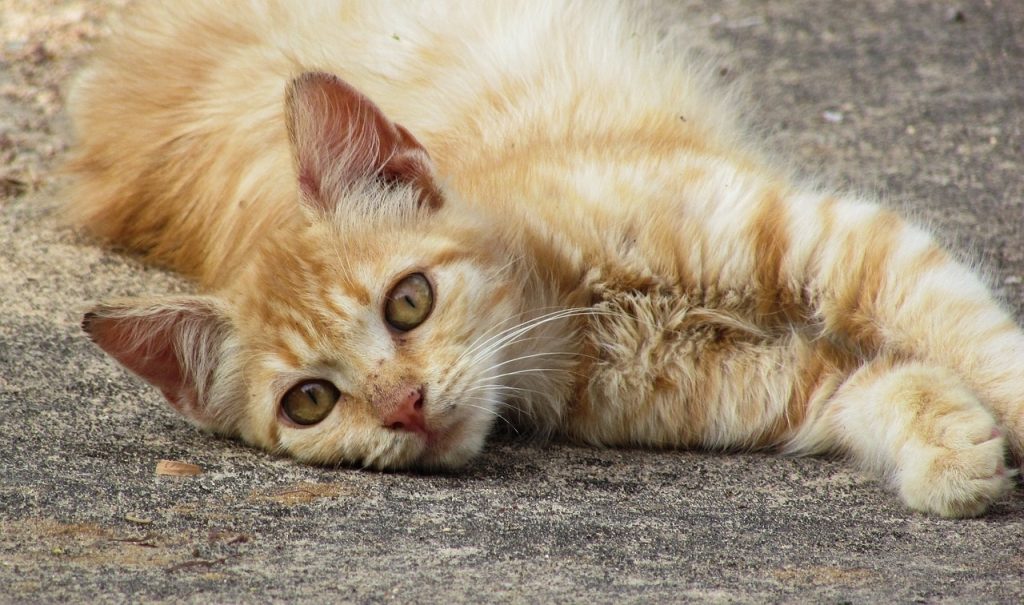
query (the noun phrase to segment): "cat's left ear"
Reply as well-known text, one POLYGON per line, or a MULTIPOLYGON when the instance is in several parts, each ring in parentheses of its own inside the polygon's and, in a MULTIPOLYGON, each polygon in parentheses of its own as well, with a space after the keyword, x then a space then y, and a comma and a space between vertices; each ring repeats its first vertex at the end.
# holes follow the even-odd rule
POLYGON ((174 409, 201 428, 228 434, 236 433, 240 414, 239 395, 232 390, 235 385, 228 384, 236 375, 230 369, 238 356, 232 354, 235 331, 227 315, 214 298, 201 296, 163 298, 113 301, 96 306, 83 317, 82 328, 93 341, 125 367, 160 390, 174 409))
POLYGON ((286 98, 286 119, 301 192, 305 202, 321 212, 333 211, 347 189, 355 183, 375 179, 386 185, 409 185, 419 193, 419 205, 434 210, 442 205, 443 197, 434 179, 432 163, 426 150, 408 130, 387 118, 377 105, 364 95, 336 76, 322 72, 307 72, 292 80, 288 86, 286 98))

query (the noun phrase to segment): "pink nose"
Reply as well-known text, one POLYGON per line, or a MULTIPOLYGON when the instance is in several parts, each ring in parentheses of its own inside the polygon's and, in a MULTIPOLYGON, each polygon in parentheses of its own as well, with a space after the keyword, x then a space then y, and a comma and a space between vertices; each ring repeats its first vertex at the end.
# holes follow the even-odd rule
POLYGON ((411 388, 399 392, 394 407, 382 417, 382 425, 393 430, 401 430, 418 433, 428 437, 430 433, 427 427, 423 409, 424 405, 421 388, 411 388))

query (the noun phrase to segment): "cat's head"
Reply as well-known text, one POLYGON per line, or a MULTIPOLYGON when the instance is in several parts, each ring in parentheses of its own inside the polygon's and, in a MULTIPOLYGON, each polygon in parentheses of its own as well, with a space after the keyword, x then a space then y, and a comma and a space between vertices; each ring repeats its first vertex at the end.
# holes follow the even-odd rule
POLYGON ((525 332, 504 332, 524 319, 524 284, 512 251, 488 225, 438 182, 426 151, 408 131, 388 120, 373 103, 338 78, 324 73, 307 73, 293 81, 288 88, 286 116, 298 180, 295 221, 262 243, 230 286, 218 295, 119 301, 102 304, 87 314, 83 325, 94 341, 129 369, 160 389, 175 409, 200 426, 311 462, 356 464, 380 468, 458 466, 478 452, 516 375, 517 343, 525 332))

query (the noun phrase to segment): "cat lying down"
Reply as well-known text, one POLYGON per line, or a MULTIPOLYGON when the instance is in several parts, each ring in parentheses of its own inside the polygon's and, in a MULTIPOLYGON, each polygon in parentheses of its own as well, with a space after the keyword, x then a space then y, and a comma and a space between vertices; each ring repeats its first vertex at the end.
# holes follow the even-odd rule
POLYGON ((309 462, 383 468, 452 468, 471 462, 497 421, 594 445, 777 451, 784 454, 840 453, 888 480, 909 508, 945 516, 977 516, 1014 485, 1007 455, 1020 456, 1024 442, 1024 336, 981 281, 921 230, 871 202, 799 181, 766 157, 736 119, 732 95, 713 86, 705 70, 655 51, 655 36, 612 2, 411 3, 382 1, 191 0, 137 3, 79 80, 70 103, 76 136, 68 211, 73 220, 97 236, 192 277, 207 294, 108 301, 86 314, 82 327, 102 349, 161 391, 175 409, 198 426, 309 462))

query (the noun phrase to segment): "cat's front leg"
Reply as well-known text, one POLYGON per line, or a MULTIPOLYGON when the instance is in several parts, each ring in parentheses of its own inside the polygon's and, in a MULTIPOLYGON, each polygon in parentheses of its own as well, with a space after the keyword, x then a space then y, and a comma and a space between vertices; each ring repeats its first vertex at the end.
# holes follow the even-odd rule
POLYGON ((785 225, 777 257, 782 260, 778 278, 800 289, 809 306, 811 322, 820 327, 821 335, 846 345, 868 359, 888 355, 920 361, 939 368, 948 368, 971 390, 1006 430, 1006 438, 1018 455, 1024 453, 1024 336, 1007 312, 1000 308, 979 278, 940 247, 931 236, 875 204, 858 201, 807 197, 790 204, 775 202, 775 209, 790 220, 776 223, 785 225))
POLYGON ((812 435, 851 455, 862 465, 887 477, 905 504, 916 510, 948 517, 974 516, 983 513, 990 503, 1005 493, 1012 486, 1011 475, 1004 463, 1005 439, 993 416, 954 373, 946 369, 918 362, 905 362, 881 356, 856 371, 843 383, 806 435, 812 435))

